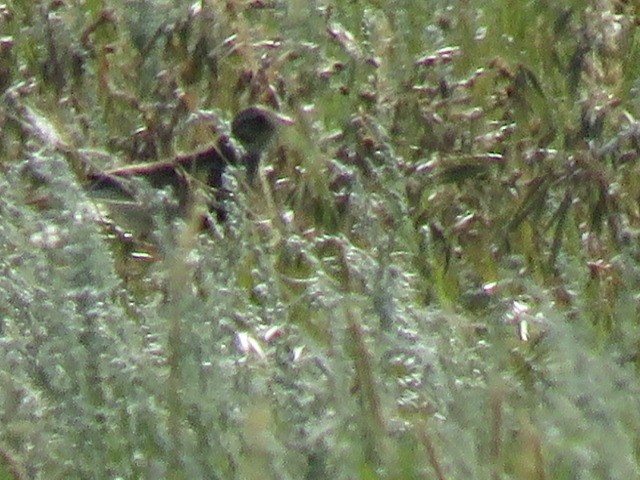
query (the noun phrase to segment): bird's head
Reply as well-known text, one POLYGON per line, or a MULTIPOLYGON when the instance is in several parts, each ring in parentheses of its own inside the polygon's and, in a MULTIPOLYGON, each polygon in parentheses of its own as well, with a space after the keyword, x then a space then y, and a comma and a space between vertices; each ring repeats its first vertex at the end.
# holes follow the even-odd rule
POLYGON ((234 118, 232 124, 232 135, 240 142, 247 153, 260 153, 264 151, 275 137, 279 127, 283 125, 290 125, 294 122, 290 118, 261 106, 253 106, 239 112, 234 118))
POLYGON ((246 152, 243 161, 247 170, 247 178, 250 185, 254 182, 258 167, 261 154, 266 149, 276 136, 280 126, 293 124, 293 120, 283 115, 261 106, 253 106, 239 112, 234 118, 231 128, 232 134, 241 144, 246 152))

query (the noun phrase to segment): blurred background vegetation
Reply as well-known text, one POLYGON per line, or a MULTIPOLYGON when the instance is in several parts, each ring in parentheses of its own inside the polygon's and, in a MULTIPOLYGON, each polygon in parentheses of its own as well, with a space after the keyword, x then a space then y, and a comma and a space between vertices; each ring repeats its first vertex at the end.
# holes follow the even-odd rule
POLYGON ((639 9, 636 2, 620 0, 526 1, 438 0, 421 1, 181 0, 11 0, 0 3, 0 414, 0 478, 415 479, 640 479, 640 326, 638 320, 640 276, 640 125, 637 120, 640 67, 639 9), (229 221, 205 233, 159 223, 151 248, 118 237, 105 227, 83 188, 87 166, 99 169, 160 160, 213 143, 241 108, 259 103, 295 118, 263 161, 259 185, 250 188, 236 169, 229 171, 229 221))

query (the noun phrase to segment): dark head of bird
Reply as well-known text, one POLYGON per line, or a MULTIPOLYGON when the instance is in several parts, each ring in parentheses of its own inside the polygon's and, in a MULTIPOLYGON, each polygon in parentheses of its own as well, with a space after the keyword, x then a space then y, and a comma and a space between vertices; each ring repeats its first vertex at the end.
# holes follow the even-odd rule
POLYGON ((240 143, 243 147, 245 151, 242 161, 245 165, 247 173, 247 180, 251 185, 254 181, 262 153, 266 150, 275 137, 280 125, 289 125, 293 123, 291 119, 265 108, 257 106, 253 106, 239 112, 234 118, 231 128, 232 134, 240 143))

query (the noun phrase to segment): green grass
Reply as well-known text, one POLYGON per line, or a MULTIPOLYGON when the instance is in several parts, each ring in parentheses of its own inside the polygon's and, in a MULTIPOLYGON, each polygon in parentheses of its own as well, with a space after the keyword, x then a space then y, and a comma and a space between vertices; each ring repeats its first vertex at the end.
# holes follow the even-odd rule
POLYGON ((484 2, 221 2, 139 1, 33 2, 14 0, 0 6, 0 356, 0 478, 418 479, 630 479, 640 474, 640 331, 638 324, 640 189, 638 160, 638 8, 629 2, 494 1, 489 9, 484 2), (86 170, 164 159, 212 143, 239 109, 259 102, 294 118, 264 160, 259 185, 249 188, 240 169, 230 171, 230 221, 209 234, 159 222, 151 248, 156 261, 140 261, 139 244, 120 241, 98 222, 96 209, 82 189, 86 170))

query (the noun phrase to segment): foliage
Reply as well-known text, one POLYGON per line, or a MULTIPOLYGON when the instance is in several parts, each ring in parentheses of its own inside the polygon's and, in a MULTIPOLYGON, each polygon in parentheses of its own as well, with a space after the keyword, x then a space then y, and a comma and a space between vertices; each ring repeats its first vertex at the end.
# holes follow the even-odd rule
MULTIPOLYGON (((448 2, 200 1, 103 0, 35 2, 12 0, 0 5, 0 215, 0 342, 0 415, 0 478, 367 478, 637 479, 640 468, 639 347, 638 313, 640 198, 638 103, 638 8, 631 2, 604 0, 556 2, 543 1, 448 2), (230 191, 229 222, 199 233, 187 222, 160 222, 149 243, 113 235, 83 188, 87 171, 163 159, 210 144, 228 131, 232 113, 257 102, 294 117, 262 166, 259 185, 248 186, 238 168, 225 177, 230 191)), ((149 203, 162 206, 163 192, 149 192, 149 203)))

